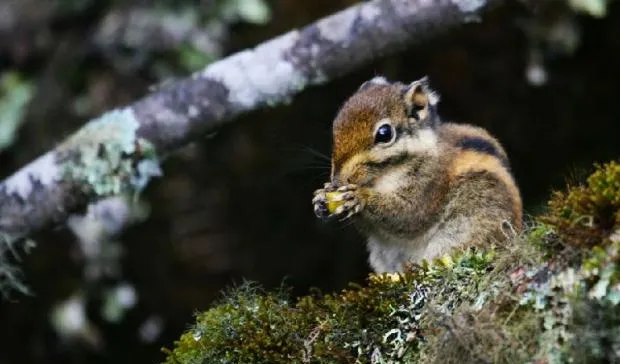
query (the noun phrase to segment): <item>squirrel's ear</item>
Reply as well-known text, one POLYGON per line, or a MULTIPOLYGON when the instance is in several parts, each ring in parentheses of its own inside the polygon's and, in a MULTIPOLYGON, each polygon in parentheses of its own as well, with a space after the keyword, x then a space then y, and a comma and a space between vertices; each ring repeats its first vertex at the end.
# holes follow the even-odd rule
POLYGON ((424 121, 435 118, 435 112, 436 106, 439 101, 439 95, 430 89, 428 77, 424 77, 415 81, 405 87, 403 93, 409 116, 419 121, 424 121))
POLYGON ((377 76, 365 82, 359 87, 358 91, 360 91, 365 89, 372 85, 390 85, 390 83, 385 77, 381 76, 377 76))

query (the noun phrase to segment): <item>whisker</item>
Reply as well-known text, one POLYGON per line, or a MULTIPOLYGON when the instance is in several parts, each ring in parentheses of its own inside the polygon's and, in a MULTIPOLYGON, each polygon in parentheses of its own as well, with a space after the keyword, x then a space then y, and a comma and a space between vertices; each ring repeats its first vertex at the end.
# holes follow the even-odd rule
MULTIPOLYGON (((308 178, 304 178, 301 184, 298 180, 294 185, 295 190, 305 190, 311 187, 316 188, 322 187, 325 181, 329 180, 330 172, 322 168, 322 171, 317 173, 312 173, 308 178)), ((281 170, 276 174, 274 174, 273 179, 279 182, 287 178, 291 178, 291 175, 300 171, 290 170, 281 170)))
POLYGON ((331 157, 313 148, 306 146, 304 146, 304 150, 315 156, 320 158, 329 162, 331 162, 331 157))
POLYGON ((303 165, 291 170, 296 170, 294 171, 300 170, 313 169, 330 170, 331 168, 330 166, 316 165, 311 165, 303 166, 303 165))
POLYGON ((331 163, 331 157, 309 146, 303 145, 299 147, 287 148, 288 150, 298 152, 304 152, 316 157, 322 160, 327 161, 331 163))

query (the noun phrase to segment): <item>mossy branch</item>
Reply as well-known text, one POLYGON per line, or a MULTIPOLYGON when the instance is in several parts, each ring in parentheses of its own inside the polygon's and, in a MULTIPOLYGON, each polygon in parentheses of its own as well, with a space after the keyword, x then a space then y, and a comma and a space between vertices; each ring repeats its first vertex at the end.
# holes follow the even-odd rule
POLYGON ((262 292, 250 284, 229 292, 224 300, 198 315, 194 327, 182 335, 172 350, 164 349, 167 364, 202 363, 438 363, 444 364, 485 363, 618 363, 620 359, 620 218, 620 164, 612 162, 597 168, 585 184, 554 195, 547 215, 539 218, 549 223, 534 223, 522 235, 496 246, 455 250, 446 256, 414 266, 399 274, 370 275, 367 282, 334 294, 304 296, 295 301, 281 293, 262 292), (579 224, 582 216, 593 216, 591 224, 579 224), (587 236, 586 241, 575 238, 587 236))
POLYGON ((440 32, 475 19, 496 0, 444 0, 430 1, 376 0, 359 4, 322 19, 300 30, 294 30, 251 49, 243 51, 214 63, 185 79, 161 89, 124 108, 111 111, 92 121, 61 145, 23 168, 0 184, 0 233, 13 238, 26 236, 52 223, 64 221, 68 213, 83 204, 114 194, 139 190, 154 176, 159 175, 159 157, 208 132, 212 132, 238 115, 269 105, 284 103, 307 86, 322 84, 368 63, 376 57, 396 52, 416 41, 425 40, 440 32))

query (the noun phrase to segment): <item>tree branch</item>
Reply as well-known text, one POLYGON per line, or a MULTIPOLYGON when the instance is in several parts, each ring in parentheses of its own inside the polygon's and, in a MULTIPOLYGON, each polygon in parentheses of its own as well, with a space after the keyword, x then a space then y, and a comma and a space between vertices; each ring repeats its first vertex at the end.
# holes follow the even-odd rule
POLYGON ((15 173, 0 184, 0 237, 13 239, 25 236, 52 223, 64 221, 69 213, 78 207, 102 197, 141 190, 152 177, 160 174, 158 158, 196 138, 219 127, 239 115, 259 108, 287 102, 307 86, 322 84, 362 66, 380 56, 394 53, 415 42, 426 40, 440 32, 477 19, 479 14, 497 0, 374 0, 356 5, 318 21, 300 30, 294 30, 251 49, 243 51, 214 63, 184 80, 161 89, 126 107, 110 111, 91 121, 62 144, 15 173))

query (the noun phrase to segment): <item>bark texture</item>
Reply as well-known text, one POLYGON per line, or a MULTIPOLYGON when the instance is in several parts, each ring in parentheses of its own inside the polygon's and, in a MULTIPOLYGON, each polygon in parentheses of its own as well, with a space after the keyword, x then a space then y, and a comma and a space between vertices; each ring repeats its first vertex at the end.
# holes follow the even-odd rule
POLYGON ((417 42, 421 42, 464 23, 478 20, 481 13, 498 0, 376 0, 358 4, 298 30, 293 30, 251 49, 239 52, 217 62, 181 81, 161 88, 124 108, 110 111, 89 122, 73 136, 59 146, 18 171, 0 184, 0 237, 13 239, 25 236, 50 224, 64 221, 69 213, 80 206, 106 196, 139 190, 153 177, 159 175, 158 161, 169 152, 219 127, 239 115, 259 108, 289 102, 293 96, 308 86, 322 84, 364 65, 378 57, 394 53, 417 42))

